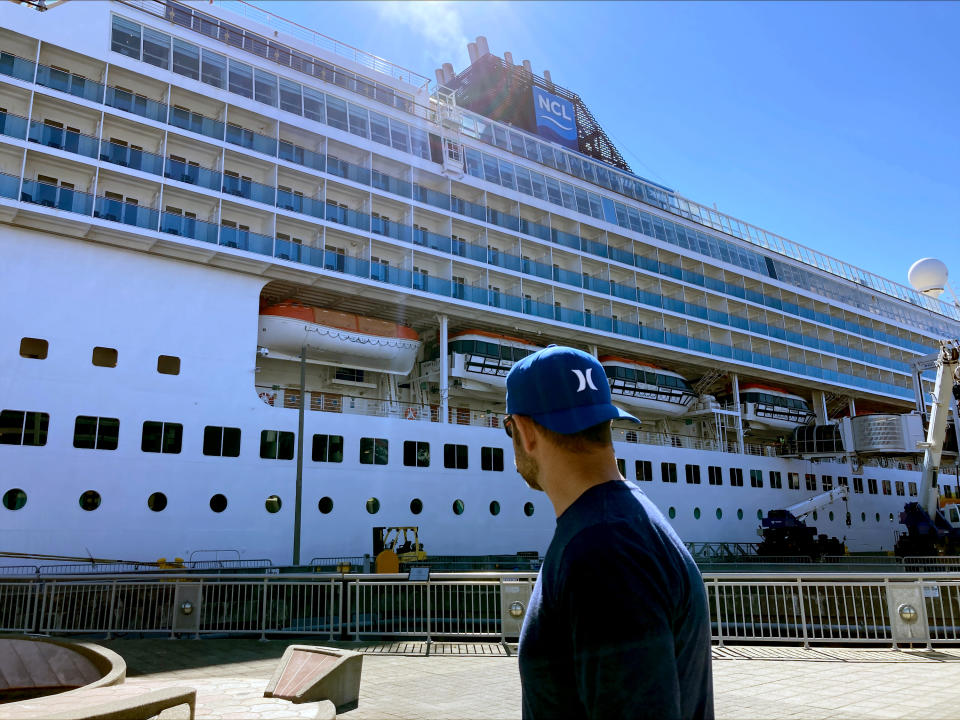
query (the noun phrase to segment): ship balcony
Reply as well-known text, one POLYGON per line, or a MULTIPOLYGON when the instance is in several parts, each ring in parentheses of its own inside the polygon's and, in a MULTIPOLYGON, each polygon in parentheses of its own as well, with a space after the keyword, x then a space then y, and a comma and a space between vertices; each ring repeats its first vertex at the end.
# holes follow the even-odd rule
POLYGON ((272 186, 253 181, 249 177, 244 177, 225 171, 223 177, 222 192, 257 202, 274 206, 276 201, 276 189, 272 186))
MULTIPOLYGON (((534 260, 523 256, 521 263, 522 273, 545 279, 552 279, 553 273, 553 269, 551 264, 538 260, 534 260)), ((546 255, 543 259, 549 259, 546 255)))
POLYGON ((323 266, 325 269, 350 275, 357 277, 366 278, 370 278, 370 261, 356 255, 348 254, 337 248, 329 247, 324 251, 324 261, 323 266))
POLYGON ((282 234, 278 232, 275 242, 274 251, 274 256, 279 259, 302 263, 316 267, 324 267, 324 252, 322 248, 302 243, 295 238, 288 239, 282 234))
POLYGON ((295 144, 292 142, 280 139, 278 147, 278 157, 283 160, 316 170, 322 172, 326 171, 326 158, 323 153, 308 149, 295 144))
POLYGON ((97 158, 99 149, 99 139, 95 136, 83 133, 74 128, 66 127, 59 123, 55 124, 51 121, 42 122, 32 121, 29 128, 28 139, 39 144, 92 158, 97 158))
POLYGON ((0 74, 27 82, 33 82, 36 70, 35 62, 3 50, 0 54, 0 74))
POLYGON ((449 211, 450 207, 450 200, 449 181, 421 170, 414 168, 413 173, 413 182, 412 195, 413 199, 419 202, 449 211))
POLYGON ((189 238, 213 244, 218 244, 219 226, 213 222, 204 221, 178 213, 168 212, 161 213, 160 219, 160 231, 166 233, 189 238))
POLYGON ((331 175, 352 181, 364 185, 370 185, 371 181, 371 171, 368 169, 357 164, 349 162, 333 155, 328 154, 327 159, 327 173, 331 175))
POLYGON ((278 143, 277 139, 240 126, 231 122, 226 124, 225 137, 226 142, 233 144, 267 155, 276 156, 278 143))
POLYGON ((232 248, 253 252, 264 255, 272 256, 274 252, 274 238, 266 235, 251 231, 244 227, 233 227, 222 223, 230 221, 221 221, 219 240, 219 245, 232 248))
POLYGON ((407 198, 412 198, 412 184, 408 181, 374 168, 371 172, 371 186, 382 191, 407 198))
POLYGON ((223 140, 225 136, 225 124, 221 121, 183 107, 176 106, 171 109, 169 124, 175 127, 218 140, 223 140))
POLYGON ((446 253, 452 253, 452 241, 450 237, 431 232, 421 227, 416 227, 412 229, 411 239, 414 244, 426 247, 446 253))
POLYGON ((3 135, 21 140, 26 139, 29 122, 27 118, 10 112, 0 112, 0 135, 3 135))
POLYGON ((371 227, 370 229, 372 233, 389 237, 404 242, 411 242, 412 238, 412 234, 410 226, 401 223, 390 219, 374 211, 371 217, 371 227))
POLYGON ((303 194, 303 192, 284 187, 277 191, 276 207, 322 219, 326 216, 326 206, 324 202, 316 198, 309 197, 303 194))
POLYGON ((368 232, 370 231, 370 216, 362 212, 346 207, 328 197, 326 204, 326 214, 325 216, 327 221, 341 224, 357 229, 368 232))
POLYGON ((104 62, 46 43, 41 43, 36 81, 40 85, 97 103, 103 102, 104 85, 101 81, 104 77, 106 66, 104 62))
POLYGON ((132 169, 157 175, 163 174, 164 158, 160 155, 145 151, 135 145, 111 141, 101 141, 99 157, 103 161, 132 169))
POLYGON ((487 219, 487 209, 485 205, 473 202, 455 196, 451 198, 451 210, 456 213, 485 223, 487 219))
POLYGON ((90 215, 93 208, 93 196, 88 193, 78 191, 70 187, 43 181, 34 181, 25 179, 21 189, 21 200, 52 208, 85 215, 90 215))
POLYGON ((163 175, 172 180, 189 184, 216 191, 221 191, 223 181, 221 173, 190 161, 166 158, 163 175))

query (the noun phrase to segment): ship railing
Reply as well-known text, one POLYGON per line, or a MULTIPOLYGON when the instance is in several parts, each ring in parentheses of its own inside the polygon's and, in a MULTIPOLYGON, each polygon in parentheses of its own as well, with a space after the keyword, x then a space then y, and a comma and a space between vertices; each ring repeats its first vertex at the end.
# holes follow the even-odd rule
MULTIPOLYGON (((251 636, 316 635, 348 639, 417 638, 421 639, 464 638, 505 641, 516 639, 537 574, 515 570, 511 572, 431 573, 427 576, 311 573, 280 575, 187 575, 108 577, 81 576, 13 579, 0 583, 0 630, 57 634, 117 633, 136 632, 168 636, 237 635, 251 636)), ((826 645, 926 646, 960 643, 960 573, 937 574, 798 570, 794 567, 788 572, 703 572, 713 640, 719 644, 756 643, 826 645)))

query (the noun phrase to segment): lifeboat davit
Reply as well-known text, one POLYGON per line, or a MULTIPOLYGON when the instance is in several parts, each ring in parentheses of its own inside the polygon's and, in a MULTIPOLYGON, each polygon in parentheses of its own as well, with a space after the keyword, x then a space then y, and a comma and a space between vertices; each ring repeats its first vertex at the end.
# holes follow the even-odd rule
POLYGON ((679 416, 685 413, 695 398, 694 392, 684 377, 678 373, 649 364, 621 357, 606 355, 598 358, 605 371, 610 387, 614 403, 625 405, 642 410, 651 415, 679 416))
POLYGON ((742 384, 739 388, 742 420, 748 422, 751 429, 759 430, 790 431, 798 427, 806 425, 815 417, 804 397, 789 393, 780 388, 759 384, 742 384))
POLYGON ((306 345, 306 359, 311 362, 407 376, 412 370, 421 345, 418 334, 412 329, 404 325, 350 313, 310 306, 292 301, 286 301, 260 309, 258 344, 267 349, 268 357, 299 359, 302 345, 306 345))
POLYGON ((515 362, 537 351, 543 347, 521 339, 478 330, 467 330, 451 334, 448 339, 448 351, 450 355, 450 375, 461 390, 478 392, 503 391, 505 387, 505 378, 515 362))

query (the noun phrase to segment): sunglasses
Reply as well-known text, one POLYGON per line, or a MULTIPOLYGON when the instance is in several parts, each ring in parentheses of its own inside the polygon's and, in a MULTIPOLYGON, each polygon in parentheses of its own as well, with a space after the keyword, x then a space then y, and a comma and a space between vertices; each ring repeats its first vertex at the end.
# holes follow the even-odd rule
POLYGON ((511 415, 505 415, 503 422, 503 427, 506 434, 509 438, 513 439, 513 434, 512 425, 514 421, 511 415))

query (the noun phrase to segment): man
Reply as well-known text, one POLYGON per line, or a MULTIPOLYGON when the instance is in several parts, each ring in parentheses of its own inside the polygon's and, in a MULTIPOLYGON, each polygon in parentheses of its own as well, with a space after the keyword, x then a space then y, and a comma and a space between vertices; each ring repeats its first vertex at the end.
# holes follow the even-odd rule
POLYGON ((504 427, 513 440, 516 468, 530 487, 546 492, 557 515, 557 525, 529 603, 520 638, 519 659, 525 720, 568 718, 659 718, 713 718, 709 613, 704 588, 698 569, 673 529, 646 495, 620 475, 611 440, 611 419, 639 420, 614 407, 603 368, 594 357, 573 348, 552 345, 517 362, 507 377, 507 416, 504 427))

